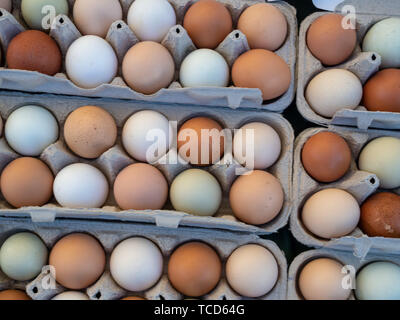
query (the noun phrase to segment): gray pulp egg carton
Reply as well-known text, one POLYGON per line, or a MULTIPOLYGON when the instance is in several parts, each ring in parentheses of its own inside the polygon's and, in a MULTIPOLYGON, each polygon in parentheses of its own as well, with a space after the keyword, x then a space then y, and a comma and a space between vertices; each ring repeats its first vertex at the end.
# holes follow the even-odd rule
POLYGON ((357 36, 358 44, 352 56, 344 63, 340 65, 327 68, 318 60, 314 57, 308 48, 306 42, 306 37, 307 31, 311 24, 319 17, 330 13, 328 12, 317 12, 307 17, 302 23, 300 27, 299 38, 298 77, 297 82, 297 107, 302 116, 308 120, 319 125, 340 125, 357 127, 360 129, 377 128, 386 129, 400 129, 400 114, 391 112, 375 112, 367 111, 366 107, 360 106, 354 110, 344 109, 337 112, 331 119, 320 116, 310 107, 305 97, 305 91, 309 82, 316 75, 328 69, 335 68, 347 69, 357 75, 363 84, 376 72, 378 71, 381 63, 381 58, 377 53, 369 52, 361 52, 362 41, 369 28, 379 21, 392 16, 400 16, 400 1, 396 0, 346 0, 339 4, 335 10, 340 13, 344 7, 348 5, 353 6, 356 10, 357 36))
MULTIPOLYGON (((148 223, 155 223, 160 226, 172 227, 185 226, 235 230, 263 234, 274 232, 286 225, 291 211, 292 195, 291 191, 292 179, 292 159, 294 134, 290 125, 280 114, 239 110, 233 112, 225 108, 190 107, 177 104, 173 105, 153 104, 142 102, 131 102, 123 100, 103 99, 49 95, 33 95, 21 93, 0 92, 0 114, 5 121, 12 111, 24 105, 31 104, 42 106, 50 110, 59 122, 60 134, 59 140, 45 149, 39 157, 48 165, 55 175, 63 168, 71 163, 82 162, 92 164, 101 170, 107 178, 110 186, 109 198, 101 209, 72 209, 60 207, 53 198, 49 204, 39 207, 26 207, 15 210, 0 197, 0 213, 15 217, 22 216, 31 216, 34 221, 51 221, 58 217, 130 221, 148 223), (279 215, 269 223, 259 226, 248 225, 236 220, 229 205, 229 189, 236 177, 236 169, 244 169, 233 157, 230 152, 232 143, 231 139, 226 139, 226 151, 223 162, 204 168, 216 177, 220 184, 223 192, 222 205, 214 217, 201 217, 174 211, 168 202, 163 210, 150 210, 138 211, 134 210, 120 211, 116 205, 112 193, 113 182, 120 171, 130 164, 135 162, 125 151, 121 144, 121 133, 122 127, 128 118, 134 113, 141 110, 154 110, 164 114, 170 121, 177 121, 178 128, 184 121, 197 116, 206 116, 217 120, 223 128, 232 130, 250 122, 257 121, 263 122, 273 127, 280 137, 282 148, 281 154, 277 162, 267 170, 281 181, 285 196, 284 205, 279 215), (118 127, 118 136, 116 145, 94 160, 82 159, 72 153, 65 144, 63 137, 63 125, 67 116, 74 110, 84 105, 96 105, 108 111, 114 118, 118 127)), ((165 175, 169 184, 181 172, 192 167, 181 159, 177 164, 163 164, 159 162, 154 165, 165 175)), ((0 173, 10 161, 20 156, 11 149, 3 137, 0 141, 0 173)), ((167 155, 173 159, 178 156, 176 150, 176 131, 172 147, 167 155)))
MULTIPOLYGON (((339 238, 330 240, 325 240, 317 237, 306 229, 301 220, 301 211, 304 204, 309 197, 320 190, 328 188, 338 188, 349 192, 356 198, 359 204, 363 203, 367 198, 378 190, 383 191, 379 186, 379 180, 377 176, 371 173, 358 170, 356 162, 363 147, 370 141, 376 138, 385 136, 400 137, 400 131, 378 130, 372 130, 364 131, 359 129, 330 126, 329 128, 311 128, 304 131, 298 136, 295 142, 294 158, 293 187, 292 191, 295 196, 293 202, 293 210, 290 219, 290 228, 295 238, 302 243, 311 247, 322 248, 330 248, 352 252, 357 257, 360 259, 364 258, 369 252, 373 253, 392 254, 400 254, 400 239, 380 237, 368 237, 357 227, 350 235, 339 238), (313 179, 305 170, 302 164, 301 157, 301 152, 305 143, 309 138, 317 133, 323 131, 328 131, 336 133, 345 139, 349 146, 352 152, 352 160, 351 167, 348 173, 338 181, 331 183, 320 183, 313 179)), ((392 190, 385 190, 400 194, 400 188, 392 190)))
MULTIPOLYGON (((274 242, 262 239, 254 235, 242 233, 236 233, 220 230, 210 230, 194 228, 183 228, 179 229, 161 228, 151 224, 144 224, 64 219, 57 219, 53 222, 34 223, 28 218, 14 218, 4 217, 0 212, 0 242, 4 241, 13 234, 22 231, 33 232, 41 238, 49 249, 61 238, 68 234, 79 232, 90 234, 99 240, 105 250, 107 259, 105 271, 101 277, 92 285, 85 290, 91 300, 113 300, 120 299, 128 295, 138 295, 150 300, 175 300, 185 298, 175 290, 168 280, 167 271, 168 258, 174 249, 181 244, 190 241, 200 241, 208 244, 216 250, 222 261, 223 269, 222 278, 216 287, 201 299, 220 300, 224 299, 231 300, 246 299, 230 288, 224 275, 225 263, 230 254, 237 248, 246 244, 258 244, 269 250, 274 256, 277 262, 279 273, 277 282, 271 291, 258 299, 271 300, 282 300, 286 299, 287 277, 287 264, 283 253, 274 242), (157 283, 152 287, 144 292, 131 293, 120 287, 113 279, 109 270, 109 258, 114 247, 121 241, 131 237, 144 237, 152 241, 159 247, 163 254, 164 262, 163 274, 157 283)), ((42 273, 29 283, 12 281, 3 275, 0 279, 0 288, 8 289, 13 288, 26 289, 27 294, 35 300, 48 300, 67 289, 56 283, 46 267, 42 273)))
MULTIPOLYGON (((289 106, 294 98, 295 90, 295 71, 297 43, 297 22, 295 9, 284 1, 270 3, 279 8, 288 21, 288 34, 285 44, 275 52, 284 59, 290 68, 292 78, 289 90, 281 97, 263 104, 262 95, 260 89, 231 87, 223 88, 200 87, 196 88, 182 88, 178 80, 178 71, 174 81, 169 88, 165 88, 152 95, 145 95, 134 91, 127 86, 122 77, 120 67, 116 78, 109 84, 103 84, 93 89, 84 89, 77 86, 67 78, 65 70, 54 76, 49 76, 35 72, 0 68, 0 84, 2 89, 93 97, 119 98, 124 99, 154 102, 192 104, 210 106, 226 106, 230 108, 254 108, 277 112, 281 112, 289 106)), ((185 57, 196 48, 182 25, 184 14, 195 0, 170 0, 177 14, 177 25, 171 28, 162 43, 173 55, 177 70, 185 57)), ((12 38, 26 28, 20 12, 20 0, 14 0, 13 15, 0 8, 0 43, 4 53, 12 38)), ((139 40, 125 22, 121 20, 113 23, 110 28, 106 39, 112 46, 116 52, 120 65, 127 50, 139 40)), ((69 17, 60 14, 54 20, 49 34, 57 41, 64 57, 72 42, 82 36, 69 17)), ((250 49, 245 35, 238 30, 233 30, 216 50, 224 56, 230 67, 238 56, 250 49)), ((251 5, 266 1, 262 0, 218 0, 224 3, 231 13, 235 24, 241 12, 251 5)), ((132 0, 121 0, 125 19, 132 0)), ((69 0, 71 13, 74 0, 69 0)))
MULTIPOLYGON (((347 274, 343 273, 343 277, 348 277, 346 283, 351 283, 353 288, 355 288, 355 277, 358 271, 368 264, 374 262, 391 262, 400 265, 400 257, 392 255, 383 255, 378 253, 374 254, 370 254, 362 260, 359 259, 352 254, 348 252, 326 249, 316 249, 303 252, 294 259, 289 268, 288 275, 288 289, 287 300, 304 300, 298 286, 297 281, 301 271, 307 263, 319 258, 329 258, 337 261, 347 267, 347 274)), ((350 295, 349 300, 354 300, 356 299, 354 291, 350 295)))

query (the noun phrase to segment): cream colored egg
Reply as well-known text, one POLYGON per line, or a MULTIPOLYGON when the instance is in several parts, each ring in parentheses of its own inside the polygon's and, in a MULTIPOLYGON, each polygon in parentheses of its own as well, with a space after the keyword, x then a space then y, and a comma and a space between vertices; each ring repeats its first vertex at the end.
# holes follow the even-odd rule
POLYGON ((277 282, 279 273, 278 265, 274 256, 269 250, 259 245, 253 244, 249 244, 238 248, 231 254, 227 261, 226 268, 226 276, 229 284, 238 294, 248 297, 260 297, 270 292, 277 282))
POLYGON ((350 234, 356 227, 360 218, 360 208, 356 199, 349 193, 343 190, 331 188, 322 190, 312 195, 306 202, 302 210, 302 220, 306 228, 317 236, 326 239, 338 238, 350 234))
POLYGON ((330 69, 319 74, 312 79, 308 85, 305 92, 305 96, 310 106, 315 112, 323 117, 332 118, 338 110, 347 109, 354 109, 359 106, 363 93, 363 87, 358 77, 351 72, 344 69, 330 69))

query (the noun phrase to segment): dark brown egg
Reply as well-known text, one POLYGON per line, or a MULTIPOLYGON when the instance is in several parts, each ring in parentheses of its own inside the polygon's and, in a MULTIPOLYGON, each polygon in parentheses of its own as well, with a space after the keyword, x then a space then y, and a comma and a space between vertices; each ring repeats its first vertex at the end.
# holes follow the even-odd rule
POLYGON ((269 100, 277 98, 286 92, 289 88, 291 80, 291 75, 289 67, 281 57, 270 51, 262 49, 254 49, 248 51, 237 58, 232 67, 232 80, 235 86, 249 88, 257 88, 261 90, 263 98, 263 100, 269 100))
POLYGON ((363 101, 363 105, 370 111, 400 112, 400 69, 385 69, 377 73, 371 78, 370 78, 364 86, 363 101))
POLYGON ((204 117, 196 117, 185 122, 180 129, 178 133, 178 141, 177 145, 180 156, 192 164, 204 166, 210 165, 220 160, 224 152, 224 138, 222 130, 223 130, 219 123, 212 119, 204 117))
POLYGON ((361 207, 360 229, 370 237, 379 237, 400 238, 400 196, 396 194, 388 192, 382 192, 373 195, 364 202, 361 207))
POLYGON ((355 29, 344 29, 342 23, 344 16, 337 14, 325 14, 314 21, 309 28, 306 37, 307 45, 312 54, 325 65, 332 66, 342 63, 349 58, 355 49, 357 38, 355 29))
POLYGON ((62 58, 60 50, 55 40, 45 33, 41 31, 33 30, 28 30, 20 33, 12 39, 8 47, 6 57, 8 69, 17 69, 40 72, 51 76, 59 72, 61 68, 62 58))
POLYGON ((199 0, 189 8, 184 17, 183 25, 193 42, 197 48, 206 48, 213 49, 217 47, 232 30, 232 18, 228 9, 220 2, 213 0, 199 0))
POLYGON ((330 132, 324 131, 316 134, 309 138, 303 147, 301 156, 303 167, 311 177, 321 182, 332 182, 337 180, 344 176, 350 167, 352 157, 351 155, 351 151, 346 141, 340 135, 330 132))

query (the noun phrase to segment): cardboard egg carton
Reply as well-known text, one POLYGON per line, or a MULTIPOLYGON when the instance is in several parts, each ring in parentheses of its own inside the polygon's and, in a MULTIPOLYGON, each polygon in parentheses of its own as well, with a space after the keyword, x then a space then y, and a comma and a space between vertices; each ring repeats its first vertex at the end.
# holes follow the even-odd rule
MULTIPOLYGON (((232 112, 228 109, 222 108, 193 107, 178 105, 151 104, 143 102, 131 102, 123 100, 102 99, 49 95, 33 95, 18 93, 0 92, 0 113, 4 122, 12 112, 19 107, 29 104, 39 105, 50 110, 59 122, 60 134, 59 140, 45 149, 40 157, 49 167, 55 175, 67 165, 78 162, 88 163, 95 166, 104 173, 108 180, 110 188, 109 197, 104 206, 96 209, 72 209, 61 207, 57 204, 54 198, 47 204, 41 207, 26 207, 18 209, 12 208, 5 200, 0 200, 0 213, 10 216, 31 216, 34 221, 51 221, 58 217, 130 221, 148 223, 171 227, 186 226, 224 229, 253 232, 263 234, 274 232, 286 225, 291 210, 292 196, 291 190, 292 172, 292 160, 294 133, 289 123, 280 114, 251 111, 240 111, 232 112), (171 121, 175 121, 178 128, 187 120, 197 116, 205 116, 214 119, 232 132, 247 123, 255 121, 263 122, 273 127, 281 138, 282 151, 279 158, 275 164, 266 170, 279 179, 285 194, 284 205, 279 215, 269 223, 259 226, 248 225, 236 220, 229 205, 229 194, 230 186, 237 177, 237 173, 245 170, 234 158, 230 152, 232 139, 226 139, 226 153, 221 161, 209 167, 201 167, 216 177, 220 184, 223 192, 222 205, 214 217, 201 217, 174 211, 170 203, 167 203, 163 210, 146 210, 140 211, 134 210, 120 211, 113 198, 112 186, 117 174, 128 165, 135 162, 125 151, 122 145, 120 137, 123 125, 130 116, 139 110, 152 110, 162 113, 171 121), (63 136, 63 126, 66 118, 73 110, 86 105, 96 105, 108 111, 114 118, 118 127, 118 133, 117 144, 108 150, 95 160, 82 159, 71 152, 65 144, 63 136)), ((163 156, 155 165, 164 175, 170 184, 179 173, 192 167, 177 155, 175 131, 172 147, 167 154, 171 159, 178 157, 180 161, 168 164, 162 164, 163 156)), ((0 141, 0 172, 11 161, 20 156, 11 149, 3 137, 0 141)))
MULTIPOLYGON (((363 267, 372 262, 391 262, 400 265, 400 257, 398 256, 387 254, 370 254, 362 260, 348 252, 326 249, 317 249, 315 250, 310 250, 302 253, 294 259, 289 268, 288 275, 288 291, 287 300, 304 300, 297 283, 300 274, 304 266, 313 260, 320 258, 329 258, 337 261, 347 267, 347 275, 345 272, 342 276, 346 278, 346 284, 352 284, 352 288, 355 288, 355 276, 363 267)), ((349 298, 349 300, 356 300, 354 289, 349 298)))
MULTIPOLYGON (((360 205, 371 195, 378 190, 383 191, 379 187, 379 178, 374 174, 358 170, 357 160, 363 147, 370 141, 376 138, 386 136, 391 136, 400 138, 400 132, 396 131, 372 130, 364 131, 357 129, 330 126, 329 128, 311 128, 304 131, 298 136, 295 142, 294 159, 293 186, 293 194, 295 195, 293 203, 293 209, 290 220, 290 228, 295 238, 302 243, 308 246, 319 248, 319 247, 339 249, 352 252, 355 256, 361 259, 370 253, 400 254, 400 239, 379 237, 368 237, 357 227, 350 235, 339 238, 330 240, 322 239, 314 235, 306 229, 301 220, 301 213, 303 206, 308 198, 315 193, 323 189, 330 188, 338 188, 347 191, 353 195, 360 205), (313 179, 305 170, 302 164, 301 157, 301 153, 304 145, 309 138, 317 133, 323 131, 328 131, 336 133, 345 139, 349 146, 352 152, 352 160, 351 167, 347 174, 338 181, 331 183, 320 183, 313 179)), ((384 190, 400 194, 400 188, 392 190, 384 190)))
POLYGON ((328 69, 337 68, 346 69, 358 76, 362 83, 364 85, 371 76, 378 71, 381 63, 381 58, 378 53, 368 52, 361 52, 362 42, 367 31, 376 23, 386 18, 394 16, 400 16, 400 2, 397 0, 345 0, 336 7, 336 12, 341 13, 343 8, 349 5, 354 7, 356 11, 357 35, 358 44, 352 55, 345 63, 335 66, 327 68, 316 58, 312 54, 308 48, 306 41, 306 34, 311 24, 318 18, 331 12, 317 12, 307 17, 302 23, 300 28, 299 37, 298 75, 297 84, 297 108, 304 118, 316 124, 325 126, 332 125, 340 125, 357 127, 360 129, 377 128, 388 129, 400 129, 400 114, 391 112, 375 112, 367 111, 366 107, 360 106, 354 110, 346 109, 339 110, 331 119, 325 118, 317 114, 310 106, 305 97, 305 91, 310 81, 318 74, 328 69))
MULTIPOLYGON (((1 88, 5 89, 32 92, 49 93, 93 97, 117 98, 153 102, 192 104, 210 106, 226 106, 234 109, 239 108, 254 108, 277 112, 281 112, 289 106, 294 98, 295 88, 295 66, 296 60, 297 26, 296 13, 293 7, 282 1, 271 3, 285 15, 288 23, 288 34, 285 44, 275 52, 284 59, 290 68, 292 78, 290 87, 286 93, 275 100, 263 102, 261 90, 252 88, 225 87, 215 88, 209 87, 183 88, 178 81, 179 67, 184 58, 191 52, 196 49, 186 31, 182 26, 184 14, 195 0, 170 0, 177 14, 177 25, 171 28, 162 43, 171 53, 174 58, 177 70, 175 80, 168 88, 164 88, 152 95, 145 95, 134 91, 127 86, 122 77, 120 68, 116 77, 110 84, 103 84, 93 89, 84 89, 77 86, 68 79, 64 67, 61 73, 54 76, 49 76, 35 72, 0 68, 1 88)), ((64 56, 72 42, 82 36, 72 21, 72 9, 74 0, 70 0, 70 16, 60 15, 54 19, 50 34, 57 42, 64 56)), ((0 8, 0 43, 5 53, 11 38, 27 28, 20 12, 20 0, 14 0, 13 15, 0 8)), ((139 40, 124 21, 120 20, 113 23, 110 28, 106 39, 113 47, 117 55, 120 66, 127 50, 139 40)), ((224 56, 230 67, 238 56, 250 49, 245 35, 238 30, 234 30, 221 43, 216 50, 224 56)), ((224 3, 231 13, 235 27, 241 12, 251 5, 266 1, 260 0, 218 0, 224 3)), ((125 20, 132 0, 121 0, 125 20)))
MULTIPOLYGON (((219 300, 225 299, 230 300, 246 299, 234 291, 228 284, 224 273, 226 260, 235 249, 246 244, 258 244, 269 250, 274 256, 277 262, 279 273, 277 282, 271 291, 258 299, 271 300, 282 300, 286 298, 287 274, 287 264, 283 253, 274 242, 261 239, 255 235, 217 230, 210 230, 194 228, 182 228, 178 229, 161 228, 151 224, 142 224, 118 222, 108 222, 66 219, 58 219, 50 223, 34 223, 28 218, 11 218, 0 216, 0 239, 2 243, 12 234, 23 231, 32 232, 38 235, 50 250, 59 239, 68 234, 79 232, 87 233, 98 239, 106 252, 107 261, 105 271, 95 283, 85 290, 91 300, 117 300, 129 295, 138 295, 150 300, 173 300, 184 299, 183 295, 175 290, 168 280, 167 271, 168 258, 176 247, 188 241, 200 241, 208 244, 216 250, 222 262, 222 278, 215 288, 200 299, 219 300), (132 237, 144 237, 154 242, 160 249, 164 258, 163 275, 155 285, 144 292, 129 292, 119 286, 113 279, 109 270, 109 259, 112 251, 119 242, 132 237)), ((60 293, 69 290, 54 282, 56 281, 46 267, 32 282, 17 282, 9 279, 3 274, 0 280, 0 288, 9 289, 26 289, 27 294, 36 300, 48 300, 60 293)))

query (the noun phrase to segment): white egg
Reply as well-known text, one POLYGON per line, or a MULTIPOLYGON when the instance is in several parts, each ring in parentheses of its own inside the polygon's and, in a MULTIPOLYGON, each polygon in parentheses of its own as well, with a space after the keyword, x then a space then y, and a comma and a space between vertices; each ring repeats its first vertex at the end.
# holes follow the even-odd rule
POLYGON ((87 89, 94 88, 102 84, 110 83, 116 75, 118 66, 118 61, 115 52, 109 43, 105 40, 97 36, 91 35, 87 35, 79 38, 72 43, 68 49, 65 60, 65 64, 68 77, 78 86, 87 89))
POLYGON ((45 148, 57 140, 59 133, 58 123, 53 115, 45 108, 33 105, 28 105, 20 108, 11 113, 6 122, 5 127, 5 137, 9 145, 18 153, 25 156, 37 156, 41 154, 45 148))
POLYGON ((211 216, 215 214, 220 207, 222 196, 222 191, 217 179, 213 175, 206 171, 199 169, 189 169, 179 174, 173 181, 170 188, 170 200, 175 210, 201 216, 211 216))
POLYGON ((135 0, 129 9, 127 19, 128 24, 138 38, 142 41, 150 41, 161 42, 171 27, 173 27, 176 23, 176 17, 175 12, 171 4, 166 0, 135 0))
POLYGON ((361 101, 363 93, 363 87, 358 77, 351 72, 344 69, 330 69, 320 73, 311 80, 306 89, 305 96, 312 109, 318 114, 327 118, 332 118, 338 110, 347 109, 354 109, 358 107, 361 101))
POLYGON ((85 294, 81 292, 77 291, 65 291, 53 297, 51 300, 89 300, 89 297, 85 294))
POLYGON ((182 62, 180 70, 180 83, 185 87, 226 87, 229 82, 230 74, 229 67, 224 57, 214 50, 206 49, 199 49, 190 53, 182 62))
POLYGON ((261 170, 266 169, 274 164, 280 156, 281 150, 281 141, 279 136, 275 130, 270 126, 264 123, 254 122, 245 125, 235 132, 233 143, 233 150, 235 159, 240 163, 250 169, 259 169, 261 170))
POLYGON ((363 268, 361 270, 358 274, 356 280, 356 297, 360 300, 400 300, 400 266, 390 262, 375 262, 369 264, 363 268))
POLYGON ((356 199, 349 193, 341 189, 329 188, 317 192, 310 197, 306 202, 302 210, 302 220, 306 228, 314 234, 322 238, 327 239, 337 238, 348 235, 357 227, 360 217, 360 208, 356 199))
POLYGON ((75 163, 64 168, 56 175, 53 186, 53 192, 57 201, 61 206, 71 208, 97 208, 103 205, 107 198, 109 190, 109 186, 106 178, 100 170, 90 165, 82 163, 75 163))
POLYGON ((152 163, 163 156, 167 153, 172 143, 173 135, 172 127, 167 118, 160 113, 149 110, 145 110, 134 113, 126 122, 122 131, 122 143, 128 153, 137 160, 145 162, 152 163))
POLYGON ((275 258, 271 252, 262 246, 254 244, 249 244, 240 247, 233 252, 228 259, 226 265, 226 273, 227 281, 234 290, 241 295, 248 297, 260 297, 270 292, 277 282, 279 272, 278 269, 278 265, 275 258))
POLYGON ((362 150, 359 157, 359 169, 368 172, 375 174, 379 179, 380 187, 386 189, 393 189, 400 186, 400 139, 395 137, 380 137, 369 142, 362 150))
POLYGON ((115 247, 111 255, 110 262, 110 271, 113 278, 121 287, 127 290, 135 292, 146 290, 155 285, 162 275, 163 267, 163 257, 161 252, 157 246, 151 241, 147 239, 138 237, 135 237, 124 240, 115 247))
POLYGON ((372 26, 365 36, 363 43, 363 51, 368 52, 375 52, 379 54, 382 60, 381 68, 400 68, 400 18, 396 17, 391 17, 393 18, 384 19, 372 26))

